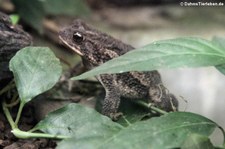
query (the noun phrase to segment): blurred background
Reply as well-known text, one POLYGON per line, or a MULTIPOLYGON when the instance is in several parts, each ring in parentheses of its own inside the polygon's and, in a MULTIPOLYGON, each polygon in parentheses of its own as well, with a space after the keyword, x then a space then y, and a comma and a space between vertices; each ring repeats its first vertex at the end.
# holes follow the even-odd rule
MULTIPOLYGON (((198 37, 210 40, 215 36, 225 37, 225 3, 221 0, 134 0, 81 0, 31 0, 27 1, 13 0, 0 0, 0 10, 9 14, 15 14, 19 16, 20 20, 19 24, 22 24, 25 30, 29 32, 33 37, 34 44, 39 46, 44 45, 52 48, 57 56, 65 60, 69 63, 70 68, 80 59, 73 53, 65 49, 59 45, 58 32, 61 28, 71 23, 73 19, 80 18, 84 19, 88 23, 102 31, 107 33, 137 48, 158 40, 168 39, 187 36, 198 37), (187 4, 202 2, 218 3, 221 6, 181 6, 181 2, 187 4)), ((169 90, 179 98, 180 106, 180 111, 189 111, 203 115, 216 122, 225 129, 225 118, 223 114, 225 105, 225 76, 223 75, 213 67, 207 67, 205 68, 184 68, 168 70, 160 70, 163 81, 169 90)), ((214 141, 220 143, 222 138, 218 137, 214 141)), ((66 70, 68 66, 65 65, 66 70)), ((222 134, 215 134, 217 136, 222 134)))

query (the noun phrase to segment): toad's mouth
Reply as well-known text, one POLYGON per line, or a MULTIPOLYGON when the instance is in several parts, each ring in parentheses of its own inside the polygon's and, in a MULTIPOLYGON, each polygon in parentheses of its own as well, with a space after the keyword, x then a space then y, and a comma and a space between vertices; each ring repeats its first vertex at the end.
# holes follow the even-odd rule
POLYGON ((80 52, 79 48, 74 47, 72 46, 67 42, 60 36, 59 37, 59 38, 65 46, 66 46, 71 49, 79 55, 82 56, 84 55, 80 52))

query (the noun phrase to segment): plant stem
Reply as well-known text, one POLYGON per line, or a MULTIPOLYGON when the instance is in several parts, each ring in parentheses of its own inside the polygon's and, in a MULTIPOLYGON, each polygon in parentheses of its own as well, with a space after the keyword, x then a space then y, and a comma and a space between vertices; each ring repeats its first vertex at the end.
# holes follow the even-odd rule
POLYGON ((169 113, 165 111, 153 106, 152 105, 145 102, 141 100, 134 100, 134 102, 142 106, 147 108, 148 109, 152 110, 163 115, 166 114, 167 114, 169 113))
POLYGON ((13 80, 11 81, 1 90, 0 91, 0 95, 1 95, 9 90, 15 86, 15 84, 13 84, 13 80))
POLYGON ((34 127, 27 132, 30 132, 31 133, 35 131, 40 130, 35 127, 34 127))
POLYGON ((48 138, 61 139, 65 139, 70 138, 69 136, 55 135, 51 134, 39 133, 32 133, 24 131, 19 130, 21 129, 16 128, 12 130, 12 133, 18 138, 26 139, 29 138, 48 138))
POLYGON ((3 109, 3 111, 12 129, 18 128, 17 127, 17 126, 14 122, 8 109, 6 105, 5 100, 2 105, 3 109))
POLYGON ((18 126, 18 123, 20 119, 23 108, 25 104, 23 101, 24 100, 21 100, 19 108, 15 122, 15 125, 18 126))
POLYGON ((16 101, 13 102, 5 105, 8 107, 12 107, 16 105, 20 102, 19 98, 17 98, 16 101))
POLYGON ((128 125, 129 126, 132 124, 127 120, 125 116, 122 116, 122 117, 124 120, 128 125))
MULTIPOLYGON (((2 107, 3 107, 3 111, 12 129, 11 133, 12 132, 17 138, 27 139, 28 138, 46 138, 61 139, 65 139, 70 138, 69 136, 57 135, 48 134, 40 133, 34 133, 22 131, 19 128, 18 130, 18 125, 15 123, 14 122, 12 118, 8 108, 7 107, 5 102, 3 102, 2 107)), ((24 105, 23 102, 21 105, 20 103, 21 110, 18 111, 22 111, 22 109, 24 105)), ((19 115, 17 115, 17 121, 19 121, 19 118, 21 114, 19 115)))

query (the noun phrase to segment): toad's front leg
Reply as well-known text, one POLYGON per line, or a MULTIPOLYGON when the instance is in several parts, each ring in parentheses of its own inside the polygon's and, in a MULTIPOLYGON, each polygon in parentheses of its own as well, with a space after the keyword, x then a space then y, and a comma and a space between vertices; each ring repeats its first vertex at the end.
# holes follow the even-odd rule
POLYGON ((98 79, 101 83, 105 89, 106 94, 105 97, 102 108, 102 114, 103 114, 110 117, 112 120, 116 120, 123 114, 121 113, 117 113, 119 107, 120 101, 120 93, 118 89, 115 84, 114 77, 114 75, 110 74, 112 75, 100 75, 98 78, 98 79))

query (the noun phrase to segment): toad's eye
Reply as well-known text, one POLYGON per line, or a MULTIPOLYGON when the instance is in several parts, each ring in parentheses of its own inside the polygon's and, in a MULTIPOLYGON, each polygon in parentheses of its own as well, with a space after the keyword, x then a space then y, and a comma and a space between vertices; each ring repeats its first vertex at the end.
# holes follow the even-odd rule
POLYGON ((82 35, 78 32, 75 32, 73 35, 73 41, 77 43, 81 43, 84 39, 82 35))

